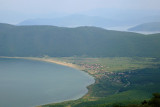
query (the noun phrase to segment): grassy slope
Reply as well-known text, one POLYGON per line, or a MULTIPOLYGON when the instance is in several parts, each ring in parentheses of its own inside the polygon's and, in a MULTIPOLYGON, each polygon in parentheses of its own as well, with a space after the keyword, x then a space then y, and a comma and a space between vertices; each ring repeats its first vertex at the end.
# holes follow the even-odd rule
POLYGON ((82 69, 96 77, 96 82, 95 84, 90 86, 89 88, 89 92, 87 95, 80 99, 75 101, 70 101, 57 104, 53 104, 45 106, 44 107, 65 106, 73 106, 77 107, 88 106, 97 106, 97 104, 102 104, 111 105, 117 103, 123 103, 127 104, 134 103, 138 103, 143 100, 146 99, 150 98, 153 92, 159 92, 160 88, 160 79, 158 78, 160 74, 160 69, 156 66, 160 64, 160 60, 156 58, 144 58, 140 57, 132 58, 127 57, 105 58, 77 58, 71 57, 69 58, 54 58, 54 59, 72 63, 79 65, 82 69), (93 65, 97 67, 99 67, 98 70, 93 68, 93 65), (95 72, 95 70, 98 71, 99 69, 99 72, 95 72), (103 66, 102 68, 100 67, 103 66))

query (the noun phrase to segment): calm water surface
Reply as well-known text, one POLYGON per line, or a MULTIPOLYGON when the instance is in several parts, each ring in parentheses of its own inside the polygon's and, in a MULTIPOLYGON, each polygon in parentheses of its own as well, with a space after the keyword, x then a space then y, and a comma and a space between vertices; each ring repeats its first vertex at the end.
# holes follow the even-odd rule
POLYGON ((75 99, 79 98, 86 94, 88 90, 85 87, 91 84, 94 83, 94 78, 83 72, 75 69, 55 64, 37 61, 20 59, 16 59, 0 58, 0 107, 33 107, 37 105, 45 104, 49 103, 62 101, 66 100, 75 99))

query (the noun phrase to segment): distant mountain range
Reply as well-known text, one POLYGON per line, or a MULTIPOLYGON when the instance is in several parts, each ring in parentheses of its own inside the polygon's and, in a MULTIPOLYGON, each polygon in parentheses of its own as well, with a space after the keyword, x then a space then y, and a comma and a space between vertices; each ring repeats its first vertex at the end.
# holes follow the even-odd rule
POLYGON ((160 21, 160 16, 154 16, 138 15, 140 16, 136 17, 137 18, 133 17, 139 13, 128 13, 124 12, 114 15, 114 13, 109 12, 105 14, 107 15, 105 16, 102 15, 98 16, 93 16, 81 15, 77 14, 54 18, 38 18, 25 20, 17 24, 20 25, 51 25, 65 27, 70 27, 87 26, 93 26, 106 28, 111 27, 128 26, 132 26, 140 23, 144 23, 152 21, 160 21))
POLYGON ((94 16, 77 15, 70 15, 68 16, 56 18, 46 19, 45 18, 39 19, 33 19, 25 20, 19 23, 18 25, 51 25, 65 27, 71 27, 86 26, 86 25, 89 26, 105 27, 111 26, 115 26, 121 24, 117 21, 105 18, 94 16))
POLYGON ((116 56, 119 57, 132 56, 159 57, 160 55, 160 34, 146 35, 135 33, 127 32, 113 31, 102 29, 103 28, 85 26, 83 27, 70 28, 62 27, 38 25, 34 26, 18 26, 0 23, 0 56, 40 56, 47 55, 55 57, 79 56, 100 57, 112 57, 116 56))
POLYGON ((132 31, 140 31, 153 32, 160 32, 160 22, 149 22, 151 23, 146 23, 135 26, 127 30, 132 31))

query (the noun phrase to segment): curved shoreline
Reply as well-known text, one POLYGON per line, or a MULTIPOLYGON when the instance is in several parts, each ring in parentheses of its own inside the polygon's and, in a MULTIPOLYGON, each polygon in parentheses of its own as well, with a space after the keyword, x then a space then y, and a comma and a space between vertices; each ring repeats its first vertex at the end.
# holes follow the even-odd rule
MULTIPOLYGON (((36 57, 12 57, 0 56, 0 58, 7 58, 22 59, 30 60, 41 61, 51 63, 53 63, 64 66, 70 67, 84 72, 80 66, 74 64, 61 61, 59 61, 53 58, 48 58, 42 57, 44 58, 36 57)), ((90 76, 93 77, 94 81, 93 83, 87 86, 86 85, 86 89, 89 91, 81 97, 79 98, 78 99, 82 98, 88 94, 90 90, 89 89, 88 87, 95 83, 95 79, 92 75, 87 72, 84 73, 86 73, 90 76)), ((76 99, 68 99, 70 100, 65 100, 67 101, 74 100, 78 100, 76 99)), ((42 107, 42 105, 38 105, 35 107, 42 107)), ((57 103, 66 102, 64 101, 60 101, 62 102, 54 102, 57 103)), ((52 104, 51 102, 50 104, 52 104)))
POLYGON ((81 70, 79 66, 75 65, 76 64, 68 63, 64 62, 55 60, 55 59, 50 58, 46 58, 32 57, 10 57, 0 56, 0 58, 9 58, 22 59, 34 60, 38 61, 42 61, 46 62, 53 63, 65 66, 77 69, 81 70))

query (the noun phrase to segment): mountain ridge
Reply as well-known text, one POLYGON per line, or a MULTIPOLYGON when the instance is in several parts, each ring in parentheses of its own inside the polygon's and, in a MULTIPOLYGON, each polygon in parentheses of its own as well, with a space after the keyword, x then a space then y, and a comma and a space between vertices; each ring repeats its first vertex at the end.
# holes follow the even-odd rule
POLYGON ((160 34, 150 35, 146 35, 135 33, 118 31, 106 30, 102 28, 85 26, 86 27, 67 28, 63 27, 49 26, 37 26, 39 25, 33 26, 16 26, 10 25, 12 26, 5 27, 5 25, 0 24, 0 56, 42 56, 46 55, 56 57, 80 56, 99 57, 107 57, 132 56, 159 57, 160 47, 160 34))
POLYGON ((138 25, 128 29, 130 31, 143 31, 154 32, 158 31, 157 32, 159 31, 160 33, 160 22, 148 22, 150 23, 146 23, 140 24, 138 25))

